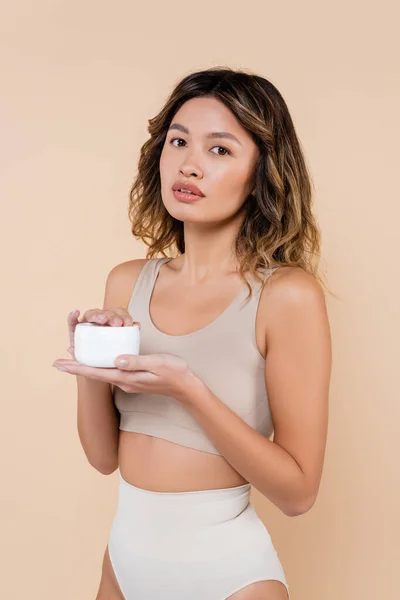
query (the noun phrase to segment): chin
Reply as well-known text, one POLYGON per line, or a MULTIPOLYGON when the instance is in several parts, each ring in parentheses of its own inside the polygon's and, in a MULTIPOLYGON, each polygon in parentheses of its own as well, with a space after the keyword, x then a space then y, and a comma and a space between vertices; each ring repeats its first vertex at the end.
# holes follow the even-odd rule
POLYGON ((207 225, 212 225, 219 222, 221 223, 232 218, 233 215, 213 214, 203 206, 201 206, 197 203, 189 204, 179 201, 174 198, 170 201, 163 203, 166 210, 170 215, 170 216, 179 221, 187 223, 195 223, 207 225))
POLYGON ((164 206, 168 213, 174 218, 178 220, 184 221, 202 222, 204 219, 204 210, 198 206, 177 201, 178 200, 173 200, 172 202, 164 203, 164 206))

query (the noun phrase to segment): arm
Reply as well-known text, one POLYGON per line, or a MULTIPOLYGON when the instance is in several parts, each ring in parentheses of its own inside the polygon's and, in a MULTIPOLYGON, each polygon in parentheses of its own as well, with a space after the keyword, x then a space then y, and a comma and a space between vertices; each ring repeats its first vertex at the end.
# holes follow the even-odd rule
MULTIPOLYGON (((90 464, 97 470, 103 474, 110 474, 118 468, 119 421, 119 414, 114 404, 112 396, 112 386, 109 382, 100 381, 77 374, 77 390, 78 394, 77 421, 78 434, 85 454, 90 464)), ((110 271, 106 282, 103 309, 109 309, 120 307, 127 309, 132 288, 143 264, 143 258, 119 264, 110 271)))
POLYGON ((197 377, 185 395, 185 404, 229 463, 248 481, 288 516, 295 516, 308 511, 316 500, 322 473, 327 434, 329 385, 331 365, 331 349, 330 332, 323 291, 314 278, 303 271, 295 269, 289 269, 274 278, 272 286, 265 286, 260 299, 260 309, 266 317, 266 338, 268 342, 265 369, 266 384, 274 425, 274 441, 272 442, 253 429, 223 403, 197 377))
POLYGON ((118 466, 119 419, 113 403, 111 385, 107 383, 98 381, 77 375, 77 391, 78 395, 77 418, 78 435, 85 454, 90 464, 102 474, 110 474, 116 470, 118 466))

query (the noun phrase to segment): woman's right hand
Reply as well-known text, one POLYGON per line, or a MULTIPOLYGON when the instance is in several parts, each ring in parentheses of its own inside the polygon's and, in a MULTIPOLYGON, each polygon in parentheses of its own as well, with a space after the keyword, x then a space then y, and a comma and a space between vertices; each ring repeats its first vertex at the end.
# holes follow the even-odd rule
POLYGON ((115 308, 113 309, 91 309, 85 312, 81 320, 78 319, 80 311, 76 310, 70 313, 67 318, 70 345, 68 351, 75 361, 74 346, 74 335, 77 324, 87 322, 103 325, 118 327, 125 326, 131 326, 135 324, 139 325, 140 329, 140 322, 134 321, 128 311, 122 308, 115 308))

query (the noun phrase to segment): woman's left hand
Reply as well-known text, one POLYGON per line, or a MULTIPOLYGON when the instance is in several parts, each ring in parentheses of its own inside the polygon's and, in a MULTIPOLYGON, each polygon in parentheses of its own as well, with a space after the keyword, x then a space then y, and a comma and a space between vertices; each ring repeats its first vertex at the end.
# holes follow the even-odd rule
POLYGON ((179 401, 184 402, 191 385, 197 382, 197 378, 184 359, 176 355, 165 353, 145 355, 119 355, 115 362, 116 368, 110 368, 90 367, 69 359, 59 359, 54 362, 53 366, 68 373, 102 381, 118 386, 127 393, 144 393, 164 395, 173 397, 179 401), (126 360, 125 364, 120 363, 121 358, 126 360))

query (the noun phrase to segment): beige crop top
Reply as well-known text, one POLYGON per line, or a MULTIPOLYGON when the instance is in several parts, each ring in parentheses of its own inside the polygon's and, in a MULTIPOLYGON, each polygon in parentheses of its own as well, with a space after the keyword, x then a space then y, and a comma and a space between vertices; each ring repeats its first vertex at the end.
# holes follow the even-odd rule
MULTIPOLYGON (((171 335, 163 333, 154 326, 149 315, 149 303, 160 267, 171 258, 150 258, 140 272, 130 299, 128 310, 134 320, 141 322, 140 354, 171 353, 184 357, 191 369, 221 401, 242 418, 246 423, 266 437, 270 437, 274 430, 265 386, 264 359, 257 348, 255 326, 257 310, 262 287, 256 280, 249 280, 254 294, 245 304, 240 303, 247 297, 248 289, 244 283, 240 291, 228 308, 213 321, 197 331, 184 335, 171 335)), ((151 394, 126 393, 115 385, 113 392, 114 402, 121 415, 120 430, 143 433, 212 454, 221 454, 191 413, 173 397, 151 394)), ((279 267, 268 270, 265 280, 279 267)))

